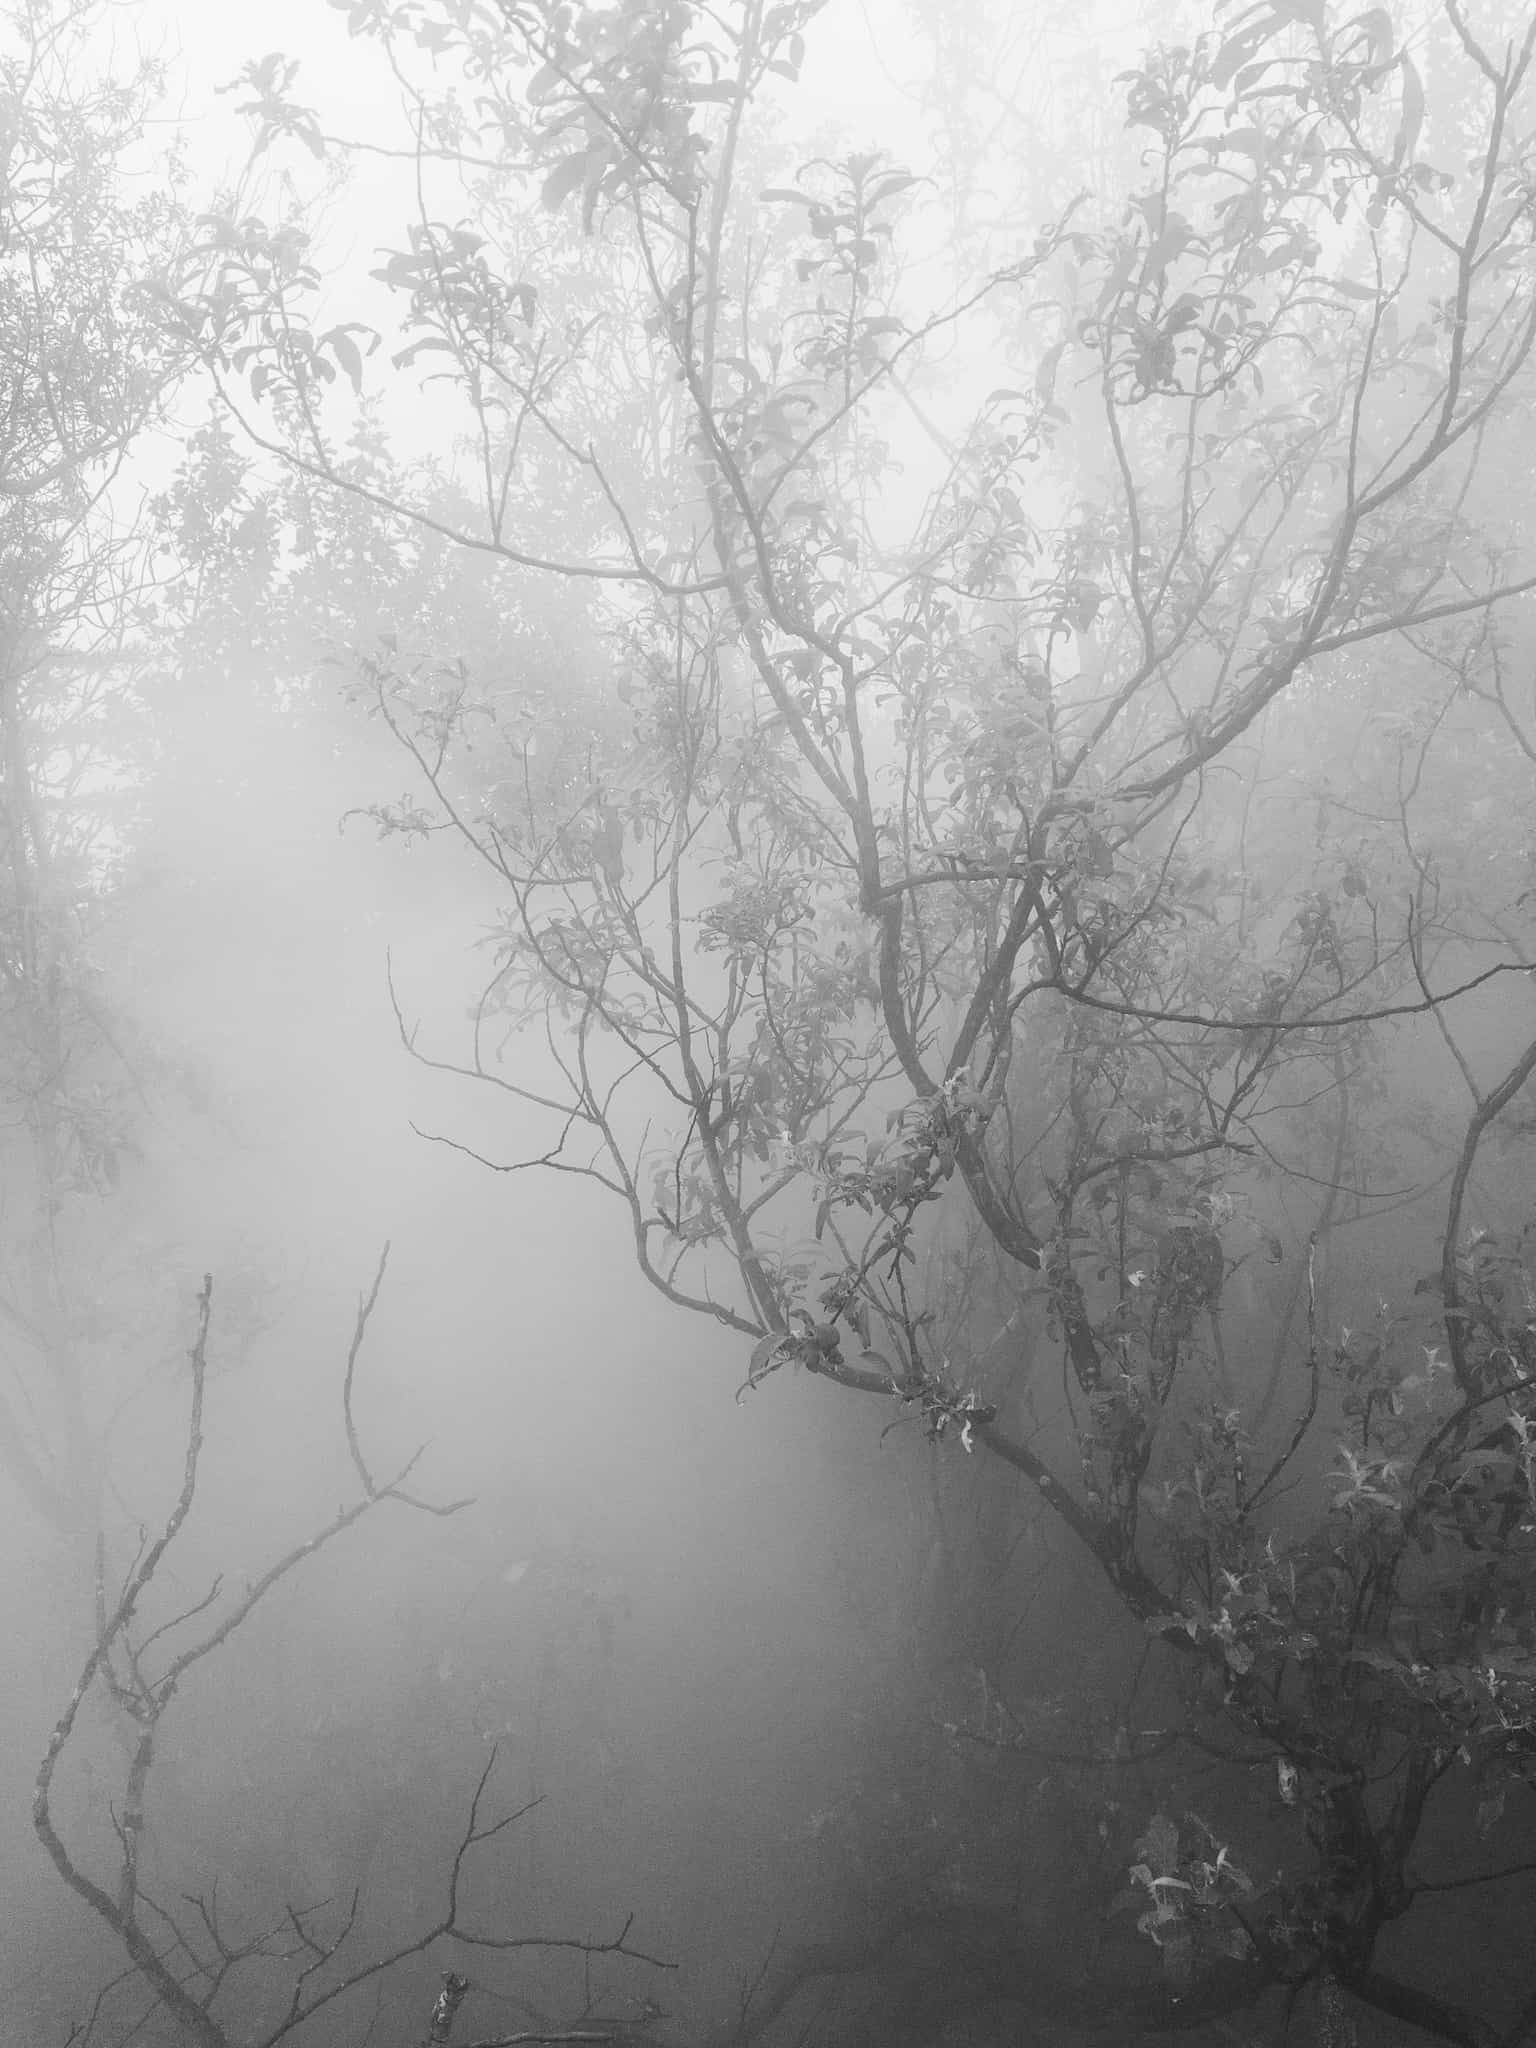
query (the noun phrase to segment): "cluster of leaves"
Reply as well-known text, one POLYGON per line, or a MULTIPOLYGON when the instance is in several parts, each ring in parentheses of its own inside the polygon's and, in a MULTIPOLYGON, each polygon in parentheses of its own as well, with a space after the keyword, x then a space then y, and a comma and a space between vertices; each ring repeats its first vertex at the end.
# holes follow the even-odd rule
POLYGON ((1228 1846, 1220 1843, 1197 1815, 1187 1815, 1184 1825, 1161 1811, 1153 1815, 1136 1847, 1138 1860, 1130 1868, 1131 1887, 1118 1898, 1117 1905, 1138 1910, 1137 1928, 1159 1948, 1170 1990, 1177 1996, 1190 1988, 1204 1960, 1217 1955, 1243 1960, 1253 1946, 1240 1921, 1231 1916, 1231 1905, 1251 1899, 1255 1884, 1233 1861, 1228 1846))

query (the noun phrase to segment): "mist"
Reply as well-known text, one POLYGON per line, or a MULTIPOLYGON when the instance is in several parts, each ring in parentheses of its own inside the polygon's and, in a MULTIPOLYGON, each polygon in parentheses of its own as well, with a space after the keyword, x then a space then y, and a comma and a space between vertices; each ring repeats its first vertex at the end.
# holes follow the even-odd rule
POLYGON ((1536 13, 1520 8, 1169 10, 345 1, 232 22, 170 3, 0 8, 0 1170, 0 1496, 4 1502, 0 2035, 26 2048, 960 2048, 1536 2041, 1528 1930, 1536 1855, 1536 1084, 1532 466, 1536 13))
MULTIPOLYGON (((154 796, 143 885, 131 893, 103 966, 114 996, 192 1101, 154 1126, 121 1191, 161 1322, 143 1346, 113 1433, 109 1484, 129 1525, 152 1526, 175 1493, 186 1395, 179 1372, 200 1265, 213 1277, 206 1460, 198 1505, 164 1595, 190 1605, 218 1573, 247 1578, 309 1535, 350 1482, 339 1395, 357 1302, 390 1252, 355 1386, 358 1425, 381 1474, 420 1454, 410 1481, 426 1498, 469 1503, 446 1521, 399 1512, 342 1543, 257 1616, 228 1664, 173 1710, 147 1824, 194 1873, 211 1854, 234 1885, 296 1872, 317 1899, 363 1879, 382 1886, 378 1914, 437 1878, 493 1743, 498 1797, 546 1802, 521 1828, 498 1879, 543 1925, 598 1930, 634 1911, 648 1947, 691 1962, 664 1995, 683 2014, 712 2009, 785 1914, 781 1888, 759 1877, 840 1795, 855 1726, 882 1689, 849 1588, 850 1491, 901 1569, 920 1546, 898 1457, 880 1458, 863 1433, 771 1398, 746 1411, 731 1399, 743 1365, 707 1333, 674 1327, 625 1263, 623 1242, 585 1188, 500 1178, 413 1132, 460 1106, 411 1068, 389 1007, 386 947, 424 1029, 448 1031, 464 1012, 462 955, 479 933, 461 864, 423 849, 384 849, 343 815, 378 789, 367 736, 336 717, 261 718, 224 703, 154 796), (371 1843, 357 1868, 333 1837, 371 1843)), ((43 2026, 75 2017, 57 1959, 85 1932, 22 1865, 10 1871, 8 1954, 43 2026)), ((27 1566, 8 1580, 7 1640, 39 1645, 57 1685, 86 1638, 87 1612, 61 1633, 64 1574, 37 1532, 20 1529, 27 1566)), ((9 1839, 25 1837, 29 1770, 60 1699, 13 1701, 9 1839)), ((517 1143, 517 1120, 478 1118, 479 1143, 517 1143)), ((878 1563, 859 1599, 880 1599, 878 1563)))

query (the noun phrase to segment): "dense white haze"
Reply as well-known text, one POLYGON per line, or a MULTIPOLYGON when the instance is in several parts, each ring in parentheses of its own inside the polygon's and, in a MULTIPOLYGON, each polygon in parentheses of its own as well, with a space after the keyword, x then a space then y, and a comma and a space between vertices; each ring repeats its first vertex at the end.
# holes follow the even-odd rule
MULTIPOLYGON (((154 1131, 137 1175, 144 1254, 176 1261, 159 1295, 174 1316, 114 1439, 112 1487, 127 1517, 153 1526, 175 1494, 183 1389, 176 1365, 199 1268, 214 1273, 213 1368, 202 1501, 163 1594, 194 1601, 219 1569, 238 1585, 351 1495, 338 1395, 355 1306, 388 1237, 394 1250, 358 1376, 357 1412, 368 1454, 387 1472, 425 1444, 414 1482, 432 1499, 475 1498, 448 1522, 384 1510, 286 1589, 172 1711, 150 1805, 151 1829, 230 1872, 230 1826, 291 1806, 285 1840, 317 1894, 344 1880, 360 1827, 380 1830, 366 1868, 387 1901, 431 1894, 489 1733, 504 1744, 506 1796, 551 1795, 508 1847, 523 1917, 543 1928, 611 1929, 631 1909, 651 1948, 688 1957, 689 1979, 664 1998, 714 1997, 781 1913, 750 1873, 829 1805, 871 1649, 842 1610, 840 1495, 881 1481, 868 1431, 775 1385, 739 1407, 740 1344, 656 1307, 632 1272, 616 1215, 579 1180, 499 1176, 412 1133, 411 1120, 510 1158, 536 1134, 527 1116, 487 1117, 486 1097, 416 1068, 402 1050, 387 997, 386 947, 410 1012, 448 1043, 464 1017, 466 955, 488 914, 470 868, 443 849, 385 843, 348 811, 401 781, 376 732, 339 709, 280 716, 241 704, 216 682, 185 726, 184 762, 158 799, 139 887, 104 959, 116 994, 166 1059, 184 1064, 197 1109, 154 1131), (469 1734, 433 1704, 470 1668, 496 1712, 469 1734), (346 1777, 317 1833, 314 1811, 342 1756, 346 1777), (595 1610, 611 1630, 611 1657, 594 1645, 595 1610)), ((49 1547, 28 1531, 29 1572, 6 1580, 6 1638, 42 1644, 49 1681, 13 1720, 7 1838, 25 1843, 30 1773, 83 1638, 48 1639, 49 1547)), ((74 1989, 55 1980, 64 1902, 25 1853, 4 1867, 11 1992, 64 2022, 74 1989)))
MULTIPOLYGON (((179 1478, 184 1385, 178 1368, 201 1272, 213 1274, 212 1367, 202 1496, 161 1590, 165 1603, 199 1600, 217 1571, 238 1585, 304 1536, 352 1491, 338 1398, 354 1312, 388 1238, 393 1252, 356 1383, 358 1424, 377 1471, 426 1446, 413 1481, 431 1499, 474 1499, 449 1521, 383 1510, 281 1592, 169 1713, 149 1802, 150 1836, 182 1856, 187 1883, 259 1881, 232 1846, 247 1833, 317 1894, 366 1879, 380 1912, 431 1896, 491 1734, 502 1742, 505 1798, 549 1797, 509 1841, 491 1890, 529 1930, 608 1934, 633 1910, 638 1940, 687 1964, 680 1980, 618 1968, 612 1980, 685 2013, 712 2010, 795 1908, 783 1881, 836 1792, 884 1641, 847 1606, 849 1550, 873 1546, 856 1605, 878 1604, 883 1571, 903 1564, 902 1474, 834 1395, 805 1404, 777 1385, 738 1406, 742 1345, 658 1306, 632 1271, 621 1218, 580 1180, 492 1174, 410 1128, 447 1132, 510 1159, 549 1133, 408 1060, 388 1004, 386 952, 423 1038, 455 1051, 490 899, 450 850, 385 842, 346 812, 396 793, 406 778, 388 743, 339 700, 278 714, 213 676, 180 713, 175 772, 159 782, 133 894, 100 953, 114 997, 181 1080, 134 1167, 136 1245, 164 1321, 144 1337, 112 1447, 110 1488, 127 1528, 163 1517, 179 1478), (462 1694, 472 1668, 486 1726, 454 1724, 435 1702, 462 1694), (842 1509, 849 1489, 892 1510, 855 1531, 842 1509)), ((57 1628, 54 1601, 78 1581, 29 1527, 0 1622, 38 1680, 9 1696, 0 1875, 4 2006, 52 2040, 77 2018, 83 1983, 110 1968, 83 1909, 53 1887, 26 1824, 33 1768, 83 1652, 85 1617, 57 1628)), ((112 47, 160 51, 170 68, 167 120, 199 185, 238 170, 245 132, 215 88, 269 48, 303 56, 302 88, 330 128, 367 135, 383 103, 358 91, 375 59, 318 0, 249 10, 136 4, 108 18, 112 47)), ((364 170, 324 231, 327 270, 363 268, 409 201, 401 177, 364 170)), ((81 1824, 103 1829, 113 1749, 72 1790, 81 1824)), ((144 449, 123 493, 166 479, 173 443, 144 449)), ((282 181, 263 171, 252 202, 282 202, 282 181)), ((420 411, 386 423, 409 447, 420 411)))
MULTIPOLYGON (((163 1517, 181 1472, 185 1353, 201 1274, 214 1280, 207 1449, 200 1501, 160 1598, 196 1602, 219 1571, 240 1586, 354 1494, 339 1397, 358 1301, 392 1247, 355 1383, 357 1426, 376 1473, 422 1452, 410 1485, 433 1502, 472 1502, 446 1519, 385 1505, 284 1587, 169 1711, 148 1822, 188 1883, 298 1884, 319 1896, 363 1883, 378 1931, 431 1904, 492 1741, 505 1802, 545 1801, 483 1859, 506 1931, 611 1936, 632 1911, 639 1946, 682 1963, 676 1976, 605 1966, 598 1993, 655 1997, 685 2038, 719 2018, 772 1942, 816 1932, 797 1882, 912 1660, 900 1623, 936 1551, 927 1514, 940 1467, 950 1503, 1013 1487, 906 1433, 880 1440, 886 1413, 786 1370, 741 1401, 744 1341, 663 1305, 635 1274, 623 1211, 590 1182, 536 1171, 495 1173, 431 1133, 507 1162, 547 1146, 552 1128, 527 1107, 416 1064, 400 1041, 387 973, 424 1050, 458 1058, 495 895, 455 845, 381 838, 362 810, 398 796, 410 774, 387 734, 330 684, 285 707, 216 676, 192 679, 128 892, 96 962, 164 1075, 141 1157, 129 1165, 134 1261, 159 1320, 135 1333, 108 1488, 125 1532, 163 1517)), ((23 1520, 0 1589, 0 1640, 24 1647, 25 1676, 0 1703, 0 1913, 0 2015, 25 2016, 16 2048, 62 2044, 91 1987, 119 1965, 34 1845, 27 1813, 35 1764, 89 1644, 89 1614, 73 1613, 82 1562, 23 1520)), ((243 131, 216 87, 266 49, 302 57, 298 91, 338 133, 377 126, 388 84, 324 0, 276 0, 258 10, 137 0, 116 21, 171 67, 168 125, 184 131, 195 181, 238 165, 243 131)), ((906 48, 870 0, 819 27, 797 121, 883 142, 913 127, 906 48)), ((326 268, 340 281, 397 230, 403 181, 367 168, 326 215, 326 268)), ((1063 1608, 1029 1618, 1054 1651, 1042 1685, 1060 1692, 1098 1653, 1099 1588, 1040 1571, 1063 1608)), ((111 1741, 100 1728, 67 1810, 110 1846, 111 1741)), ((400 2042, 421 2032, 442 1957, 400 1973, 400 2042)), ((581 1967, 558 1961, 527 1976, 552 2013, 580 2006, 581 1967)), ((432 424, 420 407, 385 423, 409 458, 432 424)), ((915 432, 904 490, 921 497, 931 451, 915 432)), ((175 449, 161 444, 131 486, 163 482, 175 449)), ((1092 37, 1062 61, 1119 66, 1092 37)), ((1130 9, 1115 12, 1114 37, 1134 48, 1130 9)), ((932 403, 967 377, 945 364, 932 403)), ((1247 1310, 1266 1306, 1249 1268, 1247 1310)))

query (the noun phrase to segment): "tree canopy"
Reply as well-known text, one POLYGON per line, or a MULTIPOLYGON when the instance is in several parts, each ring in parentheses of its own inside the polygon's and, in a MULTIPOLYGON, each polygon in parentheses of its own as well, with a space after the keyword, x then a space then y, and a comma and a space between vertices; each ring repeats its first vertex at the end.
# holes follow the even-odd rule
MULTIPOLYGON (((414 204, 345 306, 299 216, 223 207, 189 228, 154 313, 163 346, 196 358, 215 409, 162 505, 187 572, 160 600, 178 633, 231 630, 223 577, 293 671, 324 650, 402 752, 410 787, 370 807, 379 833, 455 842, 498 904, 463 1039, 418 1029, 406 959, 392 984, 402 1043, 424 1065, 481 1084, 520 1152, 453 1122, 429 1134, 498 1171, 581 1175, 613 1198, 614 1241, 670 1307, 710 1319, 740 1399, 797 1375, 866 1397, 876 1420, 1019 1476, 1018 1521, 1068 1531, 1154 1668, 1181 1735, 1265 1773, 1270 1870, 1159 1791, 1138 1820, 1124 1895, 1176 2001, 1314 1986, 1325 2020, 1343 1995, 1450 2042, 1515 2044, 1536 2028, 1536 1988, 1426 1981, 1401 1937, 1451 1889, 1524 1884, 1533 1863, 1498 1834, 1536 1759, 1536 1257, 1528 1192, 1534 1094, 1530 538, 1536 15, 1446 0, 1418 14, 1263 0, 1148 49, 1115 79, 1125 126, 1042 208, 1007 134, 930 164, 842 135, 797 146, 793 98, 826 13, 817 0, 579 6, 568 0, 344 0, 348 30, 399 82, 414 204), (445 451, 423 459, 390 424, 414 407, 445 451)), ((288 57, 265 56, 240 81, 258 159, 348 163, 288 57)), ((1029 1751, 1029 1677, 996 1648, 984 1715, 955 1737, 1029 1751)))

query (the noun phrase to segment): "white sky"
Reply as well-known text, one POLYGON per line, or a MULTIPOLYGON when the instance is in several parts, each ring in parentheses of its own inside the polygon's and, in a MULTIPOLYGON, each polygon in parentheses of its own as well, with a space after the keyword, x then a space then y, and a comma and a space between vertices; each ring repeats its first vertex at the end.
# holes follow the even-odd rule
MULTIPOLYGON (((303 64, 296 96, 319 109, 323 128, 365 134, 392 114, 398 98, 372 39, 349 37, 344 13, 324 0, 262 0, 262 4, 225 6, 206 0, 116 0, 115 13, 133 20, 146 47, 160 50, 175 81, 184 124, 202 161, 217 164, 239 154, 242 125, 231 115, 232 99, 214 97, 246 61, 278 50, 303 64)), ((834 115, 854 139, 865 133, 895 137, 911 119, 911 103, 901 84, 901 74, 913 75, 913 50, 898 8, 888 0, 833 0, 807 33, 807 67, 793 99, 806 110, 807 126, 834 115)))
MULTIPOLYGON (((398 89, 373 38, 348 36, 345 12, 323 0, 263 0, 261 5, 222 4, 219 0, 109 0, 102 35, 129 36, 161 56, 170 78, 166 120, 184 135, 197 201, 229 181, 246 161, 251 131, 236 110, 243 92, 221 92, 248 61, 279 51, 301 63, 293 97, 316 111, 323 132, 400 146, 409 136, 398 89)), ((902 0, 831 0, 807 30, 807 65, 798 86, 782 88, 790 128, 816 150, 833 124, 847 148, 881 147, 919 171, 925 164, 924 50, 910 32, 902 0)), ((338 280, 315 309, 319 323, 356 316, 388 324, 382 296, 365 279, 383 247, 400 246, 403 222, 415 212, 411 166, 359 155, 344 197, 331 203, 315 249, 323 271, 338 280)), ((1020 0, 1000 15, 1013 64, 1030 99, 1051 91, 1038 61, 1044 42, 1055 61, 1077 70, 1083 63, 1113 69, 1130 60, 1142 36, 1133 19, 1145 0, 1084 0, 1074 9, 1057 0, 1020 0)), ((312 193, 317 169, 296 144, 271 151, 245 201, 246 209, 270 219, 288 211, 287 176, 312 193)), ((955 286, 942 208, 936 210, 918 300, 941 306, 955 286)), ((414 394, 407 417, 390 416, 390 429, 403 455, 441 440, 441 424, 414 394)), ((1005 238, 1024 246, 1042 218, 1027 195, 1009 192, 994 207, 1005 238)), ((980 96, 1005 131, 1031 112, 1026 105, 1011 106, 1002 63, 980 96)), ((1007 380, 1000 365, 977 365, 983 389, 1007 380)), ((1168 28, 1186 0, 1163 0, 1168 28)), ((933 458, 914 448, 919 470, 933 458)))
MULTIPOLYGON (((247 160, 250 126, 235 112, 244 92, 221 92, 248 62, 277 51, 301 63, 292 97, 316 111, 323 132, 400 147, 408 135, 399 91, 373 38, 348 36, 345 13, 324 0, 262 0, 262 5, 223 5, 217 0, 112 0, 103 21, 103 38, 130 35, 148 51, 159 53, 168 73, 167 124, 182 133, 199 194, 230 180, 247 160)), ((808 32, 806 70, 798 86, 783 89, 796 126, 811 136, 834 119, 852 149, 874 143, 899 155, 912 146, 915 103, 897 79, 903 52, 907 76, 917 75, 918 59, 895 0, 832 0, 808 32)), ((377 261, 376 248, 399 241, 399 223, 414 210, 410 168, 362 155, 352 158, 348 195, 329 215, 324 248, 326 266, 365 271, 377 261)), ((269 216, 282 212, 284 168, 312 190, 311 165, 296 145, 275 151, 250 199, 250 210, 269 216)))

